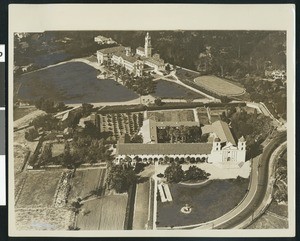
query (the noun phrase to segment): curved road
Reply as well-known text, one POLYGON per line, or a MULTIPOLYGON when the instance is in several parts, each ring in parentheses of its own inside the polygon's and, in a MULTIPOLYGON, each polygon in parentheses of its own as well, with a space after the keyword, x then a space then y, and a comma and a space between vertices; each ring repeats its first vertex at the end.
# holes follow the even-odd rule
POLYGON ((222 224, 214 226, 214 228, 219 229, 230 229, 235 227, 239 224, 251 217, 259 206, 260 206, 263 201, 266 194, 269 180, 268 181, 269 173, 269 164, 270 158, 272 154, 279 145, 286 140, 286 132, 282 132, 277 135, 265 148, 260 158, 260 162, 258 166, 258 172, 257 189, 252 199, 245 209, 236 216, 222 224))

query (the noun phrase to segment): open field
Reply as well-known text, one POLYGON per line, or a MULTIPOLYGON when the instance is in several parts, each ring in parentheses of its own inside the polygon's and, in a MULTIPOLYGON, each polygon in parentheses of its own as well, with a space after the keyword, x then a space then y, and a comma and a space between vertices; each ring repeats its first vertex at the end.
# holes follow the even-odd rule
POLYGON ((101 168, 97 169, 77 170, 74 177, 71 181, 71 190, 69 194, 69 202, 79 197, 83 198, 87 196, 89 196, 90 192, 98 188, 99 187, 104 187, 104 183, 105 179, 106 169, 101 168))
POLYGON ((112 139, 114 140, 118 140, 122 133, 123 134, 127 134, 130 136, 132 136, 138 132, 143 123, 143 113, 141 112, 129 112, 127 113, 122 113, 104 114, 100 114, 100 132, 111 132, 112 134, 112 139))
POLYGON ((148 111, 148 118, 152 118, 159 122, 170 122, 168 121, 174 122, 193 121, 195 121, 193 110, 169 110, 167 111, 148 111))
POLYGON ((186 88, 180 85, 166 80, 160 80, 162 79, 158 80, 157 79, 157 84, 155 93, 153 95, 157 97, 164 98, 174 98, 179 99, 177 98, 186 99, 198 99, 205 98, 204 96, 200 94, 186 88))
POLYGON ((15 81, 21 83, 18 93, 16 97, 23 100, 34 100, 42 96, 46 98, 51 98, 59 101, 63 101, 66 103, 73 104, 86 102, 86 103, 109 102, 127 101, 138 98, 138 95, 132 91, 110 79, 102 80, 97 79, 97 70, 87 64, 80 62, 70 62, 22 75, 15 81))
POLYGON ((70 210, 63 208, 16 208, 15 212, 16 216, 16 228, 19 230, 67 230, 69 225, 70 225, 70 221, 72 213, 70 210))
POLYGON ((77 222, 77 226, 82 230, 124 230, 124 223, 126 210, 126 206, 128 197, 126 193, 121 195, 112 195, 101 197, 100 199, 96 199, 89 201, 85 202, 82 208, 87 214, 84 215, 84 212, 80 212, 78 216, 77 222))
POLYGON ((169 185, 173 201, 164 203, 158 201, 157 205, 158 215, 157 214, 158 227, 164 227, 177 226, 190 225, 209 221, 218 218, 232 209, 241 201, 246 194, 249 179, 244 179, 240 181, 233 179, 225 180, 213 180, 205 186, 188 186, 180 184, 173 184, 169 185), (180 213, 180 209, 188 203, 192 208, 192 212, 189 214, 180 213))
POLYGON ((31 171, 33 172, 28 172, 26 180, 16 204, 16 207, 28 207, 26 206, 35 207, 48 207, 53 205, 54 197, 57 187, 59 181, 61 176, 62 171, 31 171))
POLYGON ((133 225, 133 230, 141 230, 146 229, 146 225, 148 221, 149 194, 150 188, 150 180, 145 181, 147 182, 139 183, 137 184, 134 210, 133 225))
POLYGON ((201 87, 202 87, 208 90, 221 96, 236 96, 244 94, 245 90, 242 88, 228 81, 215 76, 201 76, 196 78, 195 78, 194 82, 201 87))

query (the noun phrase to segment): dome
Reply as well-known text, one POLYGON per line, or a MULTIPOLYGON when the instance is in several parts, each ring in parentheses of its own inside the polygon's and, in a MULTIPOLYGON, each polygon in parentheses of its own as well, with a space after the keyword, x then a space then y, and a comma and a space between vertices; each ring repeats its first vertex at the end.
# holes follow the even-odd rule
POLYGON ((241 142, 245 142, 245 139, 243 135, 239 140, 241 142))
POLYGON ((221 142, 220 138, 216 137, 214 140, 214 142, 221 142))

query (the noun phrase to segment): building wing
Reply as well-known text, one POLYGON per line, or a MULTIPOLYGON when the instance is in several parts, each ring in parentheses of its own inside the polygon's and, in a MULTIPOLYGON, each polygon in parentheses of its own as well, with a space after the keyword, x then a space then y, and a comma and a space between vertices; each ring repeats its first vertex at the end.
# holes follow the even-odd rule
POLYGON ((212 143, 180 143, 176 144, 172 143, 147 144, 135 143, 128 143, 122 144, 118 143, 117 146, 117 155, 193 155, 206 154, 210 154, 212 149, 212 143))

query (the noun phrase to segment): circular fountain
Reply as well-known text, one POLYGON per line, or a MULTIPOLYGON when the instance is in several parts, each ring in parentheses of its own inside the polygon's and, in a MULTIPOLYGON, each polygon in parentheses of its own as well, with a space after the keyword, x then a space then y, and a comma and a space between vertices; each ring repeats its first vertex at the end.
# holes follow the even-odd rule
POLYGON ((191 213, 192 209, 190 205, 186 204, 185 205, 185 206, 181 208, 181 210, 180 211, 185 214, 187 214, 191 213))

